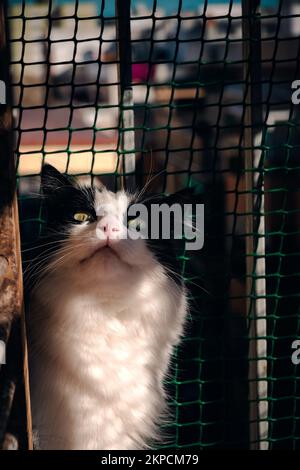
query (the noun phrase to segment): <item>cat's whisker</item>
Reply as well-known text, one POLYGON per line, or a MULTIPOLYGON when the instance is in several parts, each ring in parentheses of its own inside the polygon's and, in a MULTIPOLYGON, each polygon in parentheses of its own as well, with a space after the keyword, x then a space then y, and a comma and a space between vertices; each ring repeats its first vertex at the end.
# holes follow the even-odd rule
POLYGON ((149 186, 157 177, 166 172, 166 170, 164 169, 154 175, 150 179, 144 186, 138 195, 136 202, 138 202, 142 196, 146 191, 149 186))
MULTIPOLYGON (((151 177, 152 177, 153 173, 153 155, 152 150, 151 148, 150 161, 150 167, 145 184, 144 183, 144 188, 143 187, 141 191, 142 192, 145 187, 147 187, 148 184, 151 177)), ((141 194, 140 195, 141 197, 141 194)))
MULTIPOLYGON (((48 205, 47 237, 37 242, 37 254, 29 247, 24 247, 24 254, 32 258, 25 266, 25 274, 30 280, 31 297, 28 307, 28 324, 30 380, 33 422, 40 433, 41 449, 54 447, 92 449, 118 448, 123 450, 151 448, 159 437, 159 423, 167 422, 166 403, 163 386, 173 347, 179 344, 188 308, 187 293, 182 284, 184 279, 170 259, 170 266, 159 260, 159 253, 144 241, 123 240, 111 251, 98 249, 106 244, 100 241, 99 228, 109 241, 116 232, 123 233, 126 212, 131 199, 124 191, 116 195, 108 191, 80 187, 65 175, 61 175, 55 168, 45 165, 42 171, 42 188, 52 202, 48 205), (103 206, 105 210, 98 226, 88 215, 103 206)), ((160 196, 146 196, 150 183, 166 171, 152 175, 152 153, 150 171, 144 186, 137 196, 138 200, 154 200, 160 196)), ((176 371, 181 370, 177 362, 176 371)))
POLYGON ((53 240, 43 244, 33 246, 33 247, 25 249, 23 247, 21 251, 23 253, 25 253, 29 251, 36 250, 43 247, 51 245, 55 245, 61 243, 68 243, 68 240, 64 239, 60 239, 62 240, 53 240))
POLYGON ((147 203, 145 202, 151 201, 157 199, 161 199, 162 195, 160 194, 156 194, 152 195, 146 198, 139 202, 142 204, 147 203))
MULTIPOLYGON (((36 275, 42 271, 43 270, 37 271, 36 271, 40 266, 44 264, 47 259, 51 259, 51 257, 49 257, 49 252, 51 252, 52 248, 48 249, 45 254, 44 252, 43 255, 45 256, 39 256, 34 259, 37 259, 36 263, 32 266, 32 272, 29 265, 29 269, 24 271, 24 276, 28 276, 28 272, 31 276, 32 273, 36 275)), ((55 256, 64 254, 66 255, 74 253, 74 246, 70 247, 66 246, 66 247, 61 248, 56 251, 55 256)), ((76 245, 76 248, 80 248, 86 246, 85 242, 80 244, 76 245)), ((45 272, 47 271, 45 267, 45 272)), ((57 259, 55 258, 54 262, 57 259)), ((48 265, 51 265, 51 261, 50 264, 48 265)))

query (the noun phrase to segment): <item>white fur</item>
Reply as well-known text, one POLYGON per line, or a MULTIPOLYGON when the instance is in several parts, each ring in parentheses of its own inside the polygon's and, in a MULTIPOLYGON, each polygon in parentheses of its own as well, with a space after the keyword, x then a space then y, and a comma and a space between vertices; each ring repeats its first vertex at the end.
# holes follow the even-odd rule
MULTIPOLYGON (((33 420, 41 449, 75 449, 114 450, 141 449, 147 447, 157 435, 158 425, 165 411, 165 400, 162 382, 167 370, 173 346, 179 343, 187 307, 184 290, 175 284, 149 250, 143 240, 116 240, 113 246, 115 253, 107 249, 90 256, 103 243, 96 234, 96 223, 76 226, 71 230, 66 250, 50 263, 33 293, 28 316, 31 391, 33 420)), ((97 210, 107 204, 115 209, 114 216, 121 222, 128 203, 128 196, 121 192, 115 194, 105 190, 98 193, 96 200, 97 210)))

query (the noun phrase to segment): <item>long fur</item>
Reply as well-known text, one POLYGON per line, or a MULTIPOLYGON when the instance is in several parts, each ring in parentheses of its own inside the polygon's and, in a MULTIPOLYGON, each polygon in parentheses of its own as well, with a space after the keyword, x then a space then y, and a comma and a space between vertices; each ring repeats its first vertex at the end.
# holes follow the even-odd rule
MULTIPOLYGON (((57 225, 57 233, 64 233, 64 239, 54 251, 46 247, 39 266, 36 262, 37 279, 31 295, 28 315, 30 379, 33 421, 38 438, 38 448, 45 449, 127 450, 149 448, 159 437, 159 425, 166 412, 166 401, 163 380, 167 372, 173 347, 179 343, 187 310, 187 302, 184 287, 171 277, 144 240, 121 239, 115 242, 112 250, 94 251, 104 243, 97 235, 96 227, 99 221, 99 217, 92 223, 57 225)), ((114 214, 106 214, 118 219, 121 225, 131 197, 124 192, 112 193, 104 188, 94 190, 93 202, 95 213, 99 213, 99 208, 109 206, 114 214)), ((51 210, 55 210, 55 199, 51 210)), ((53 191, 52 198, 58 197, 53 191)))

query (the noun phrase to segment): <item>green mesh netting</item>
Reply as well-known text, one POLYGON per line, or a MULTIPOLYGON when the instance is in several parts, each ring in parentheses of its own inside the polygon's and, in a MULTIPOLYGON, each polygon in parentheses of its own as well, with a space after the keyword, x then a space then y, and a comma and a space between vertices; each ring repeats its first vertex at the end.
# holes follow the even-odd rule
POLYGON ((299 8, 294 1, 265 0, 248 21, 249 31, 241 26, 248 7, 260 2, 240 1, 157 1, 131 2, 131 42, 126 34, 126 17, 119 18, 124 34, 118 56, 116 33, 117 16, 114 1, 10 1, 9 14, 12 76, 21 227, 23 243, 38 236, 43 221, 39 204, 32 194, 39 192, 39 173, 43 162, 50 162, 62 171, 93 181, 99 177, 113 190, 126 183, 141 188, 153 176, 147 190, 170 193, 187 186, 196 186, 206 207, 205 244, 201 252, 179 254, 185 279, 190 290, 191 312, 186 337, 174 357, 172 378, 166 382, 173 419, 168 427, 169 448, 298 448, 300 435, 299 368, 291 362, 291 343, 299 337, 299 175, 300 113, 291 100, 291 82, 299 77, 299 8), (130 93, 121 101, 119 97, 120 79, 123 93, 128 91, 128 80, 132 82, 133 98, 130 93), (130 52, 133 61, 129 71, 126 61, 130 52), (251 57, 242 48, 250 45, 251 57), (251 106, 246 106, 249 89, 251 106))

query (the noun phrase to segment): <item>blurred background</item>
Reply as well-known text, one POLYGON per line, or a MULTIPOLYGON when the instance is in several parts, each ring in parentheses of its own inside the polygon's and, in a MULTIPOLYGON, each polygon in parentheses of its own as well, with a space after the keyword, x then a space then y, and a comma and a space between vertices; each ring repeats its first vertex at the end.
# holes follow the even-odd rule
MULTIPOLYGON (((12 51, 12 70, 16 126, 18 130, 19 173, 23 175, 39 173, 42 156, 64 169, 70 152, 68 171, 77 173, 89 171, 93 160, 93 173, 114 173, 117 157, 114 151, 118 137, 118 87, 117 54, 114 1, 79 1, 57 0, 52 2, 28 0, 24 1, 10 0, 10 28, 12 51)), ((164 160, 164 156, 159 156, 159 146, 165 151, 166 123, 175 128, 169 136, 169 152, 181 142, 180 147, 195 146, 194 165, 206 165, 205 152, 214 145, 216 127, 222 128, 218 141, 224 166, 234 161, 234 152, 224 150, 238 145, 243 96, 243 78, 241 8, 241 1, 155 1, 132 1, 132 19, 131 23, 133 100, 136 107, 135 126, 147 128, 144 136, 137 132, 137 150, 152 150, 154 160, 164 160), (173 111, 170 122, 169 98, 182 104, 189 102, 197 103, 198 111, 195 119, 193 111, 187 105, 173 111), (145 111, 144 103, 156 105, 149 112, 145 111), (200 152, 200 141, 204 150, 200 152)), ((267 124, 288 118, 291 92, 288 82, 295 72, 300 26, 300 6, 292 0, 262 0, 262 44, 263 92, 269 106, 267 124), (278 22, 278 7, 281 16, 278 22)), ((182 169, 184 151, 172 153, 172 170, 182 169)))
MULTIPOLYGON (((299 110, 291 101, 291 82, 299 77, 300 23, 300 3, 292 0, 262 0, 257 23, 261 32, 246 37, 242 30, 242 9, 240 0, 195 0, 133 0, 131 4, 131 40, 124 46, 131 49, 131 82, 133 93, 135 173, 136 186, 141 189, 151 174, 154 178, 147 188, 149 192, 173 192, 188 186, 195 186, 206 209, 205 247, 200 253, 178 253, 191 295, 191 325, 183 346, 175 354, 172 380, 167 384, 175 420, 169 427, 172 447, 225 448, 297 448, 299 444, 299 370, 290 361, 291 342, 299 336, 299 155, 299 110), (257 90, 258 119, 245 123, 245 102, 248 89, 247 75, 250 61, 243 53, 243 46, 247 41, 255 45, 258 53, 252 62, 257 82, 251 85, 257 90), (249 125, 252 129, 252 168, 245 168, 245 133, 249 125), (252 222, 253 251, 246 250, 250 218, 252 222), (253 176, 253 188, 249 187, 245 177, 249 171, 253 176), (249 346, 251 339, 255 344, 255 353, 251 356, 249 346)), ((38 236, 43 222, 40 204, 33 196, 39 193, 39 174, 44 161, 87 182, 99 179, 113 189, 119 188, 122 171, 120 165, 122 124, 120 116, 117 27, 115 1, 29 1, 9 0, 9 13, 15 149, 17 158, 21 227, 24 244, 38 236)))

